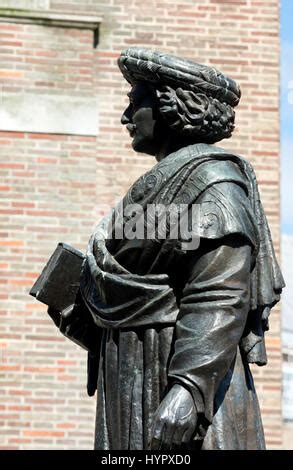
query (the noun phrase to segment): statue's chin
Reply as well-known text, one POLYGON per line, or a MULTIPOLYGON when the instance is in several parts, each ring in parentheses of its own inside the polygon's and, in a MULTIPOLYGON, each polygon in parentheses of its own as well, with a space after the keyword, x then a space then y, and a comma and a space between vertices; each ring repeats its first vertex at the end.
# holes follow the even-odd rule
POLYGON ((134 137, 132 141, 132 146, 133 150, 139 153, 143 153, 148 155, 155 156, 157 152, 153 143, 145 139, 140 139, 135 136, 134 137))

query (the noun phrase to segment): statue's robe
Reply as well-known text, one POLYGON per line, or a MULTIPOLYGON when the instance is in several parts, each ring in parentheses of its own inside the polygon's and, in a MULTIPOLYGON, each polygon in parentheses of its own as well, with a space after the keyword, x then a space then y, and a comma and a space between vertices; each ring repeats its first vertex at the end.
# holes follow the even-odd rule
MULTIPOLYGON (((163 398, 173 384, 178 383, 187 388, 192 395, 198 412, 198 422, 194 438, 188 448, 217 449, 265 449, 265 443, 258 401, 248 363, 255 362, 262 366, 266 361, 263 334, 267 326, 268 310, 278 301, 283 282, 274 254, 265 217, 262 210, 252 169, 245 160, 213 146, 200 144, 188 147, 168 156, 142 177, 130 188, 123 201, 123 208, 130 204, 140 204, 145 212, 147 204, 187 204, 190 209, 196 203, 200 209, 197 226, 192 228, 200 240, 199 246, 188 250, 181 239, 116 239, 110 236, 108 228, 109 218, 103 220, 90 240, 81 280, 81 296, 84 308, 90 313, 88 323, 85 327, 96 339, 89 354, 88 391, 91 396, 97 391, 95 449, 148 449, 153 416, 163 398)), ((123 219, 123 229, 129 221, 130 216, 123 219)))

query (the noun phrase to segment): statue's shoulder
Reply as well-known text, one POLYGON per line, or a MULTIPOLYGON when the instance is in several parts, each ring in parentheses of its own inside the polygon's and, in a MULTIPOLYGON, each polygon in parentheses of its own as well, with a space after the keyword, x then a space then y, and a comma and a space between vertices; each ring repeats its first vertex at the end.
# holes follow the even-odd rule
POLYGON ((205 150, 197 160, 197 164, 194 168, 190 177, 189 183, 195 188, 196 196, 194 202, 200 209, 200 236, 204 238, 220 238, 229 235, 238 233, 245 237, 252 245, 257 246, 258 231, 256 226, 254 213, 250 196, 250 190, 251 180, 248 171, 250 165, 244 158, 217 147, 209 146, 209 149, 205 148, 205 150))
POLYGON ((248 194, 248 190, 250 182, 247 176, 247 168, 248 162, 243 158, 225 149, 211 145, 201 144, 201 146, 197 148, 197 155, 195 155, 195 160, 191 158, 191 163, 196 162, 196 164, 192 173, 192 178, 196 180, 198 184, 202 183, 203 189, 205 189, 215 184, 223 182, 230 182, 240 185, 248 194))
POLYGON ((200 236, 203 238, 219 238, 237 233, 243 236, 256 248, 258 245, 258 229, 254 212, 250 199, 243 185, 239 185, 239 181, 232 180, 216 181, 207 187, 196 200, 196 204, 199 209, 200 219, 200 236))

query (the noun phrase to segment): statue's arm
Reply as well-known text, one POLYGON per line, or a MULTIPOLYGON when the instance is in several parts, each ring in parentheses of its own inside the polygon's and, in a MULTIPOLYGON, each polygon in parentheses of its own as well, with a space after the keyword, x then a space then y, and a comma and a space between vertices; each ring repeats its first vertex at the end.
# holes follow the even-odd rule
POLYGON ((206 240, 200 250, 201 254, 196 253, 190 259, 190 272, 188 281, 184 289, 177 321, 174 349, 168 372, 171 388, 158 409, 153 424, 151 448, 162 446, 169 448, 173 445, 189 441, 198 431, 199 422, 210 423, 212 419, 214 398, 219 384, 226 374, 236 354, 238 345, 244 329, 249 308, 249 287, 251 256, 251 246, 240 236, 235 235, 219 241, 206 240))

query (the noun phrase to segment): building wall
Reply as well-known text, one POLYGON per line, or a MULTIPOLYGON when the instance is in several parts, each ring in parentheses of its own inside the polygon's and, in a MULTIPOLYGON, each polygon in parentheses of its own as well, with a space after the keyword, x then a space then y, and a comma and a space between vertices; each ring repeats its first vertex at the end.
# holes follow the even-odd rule
MULTIPOLYGON (((237 125, 234 137, 220 144, 249 158, 255 166, 266 211, 277 251, 279 244, 279 0, 272 0, 128 0, 18 0, 16 7, 47 13, 57 12, 70 20, 68 15, 101 17, 98 46, 94 48, 94 34, 92 29, 67 28, 42 24, 0 23, 0 90, 14 112, 3 115, 0 122, 1 176, 1 288, 0 445, 2 449, 92 449, 95 411, 95 399, 86 397, 86 353, 60 335, 48 317, 45 308, 28 295, 29 289, 58 242, 65 241, 84 250, 93 227, 107 207, 120 197, 134 180, 154 163, 151 157, 134 154, 130 147, 129 137, 120 124, 120 115, 127 102, 128 86, 118 71, 116 60, 121 50, 129 45, 140 45, 187 57, 201 63, 212 64, 238 81, 242 89, 242 99, 236 113, 237 125), (74 100, 82 98, 86 108, 76 106, 74 100), (53 130, 58 116, 61 131, 53 130), (67 131, 66 125, 75 120, 76 124, 67 131)), ((253 368, 269 448, 280 448, 282 439, 281 426, 281 368, 279 311, 275 308, 271 317, 271 328, 267 336, 269 365, 264 368, 253 368)), ((11 0, 0 0, 1 7, 11 7, 11 0)))

